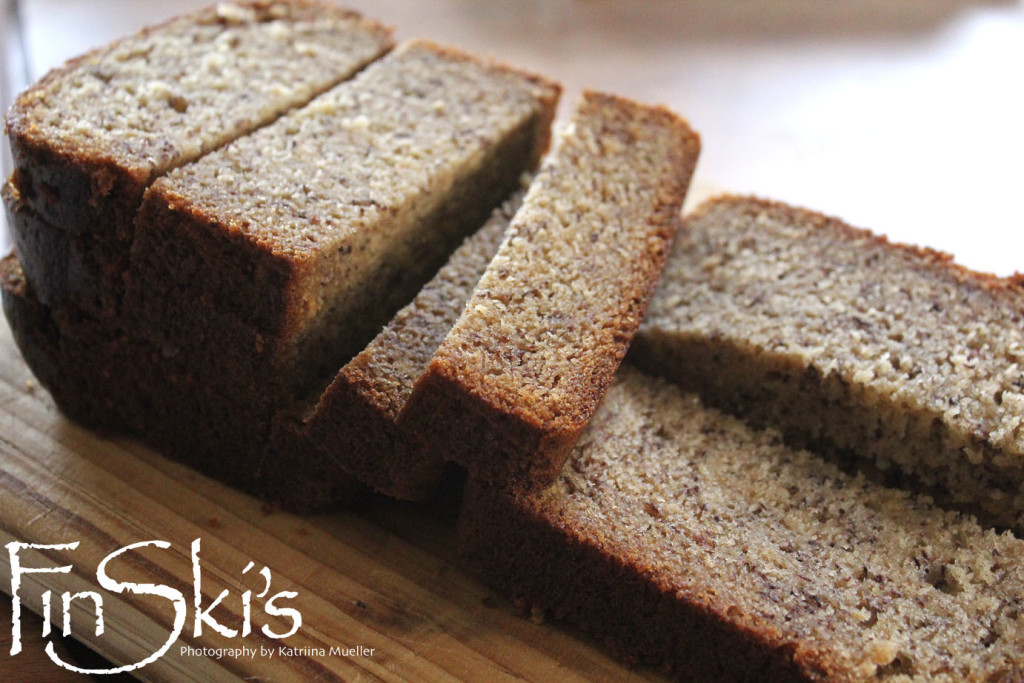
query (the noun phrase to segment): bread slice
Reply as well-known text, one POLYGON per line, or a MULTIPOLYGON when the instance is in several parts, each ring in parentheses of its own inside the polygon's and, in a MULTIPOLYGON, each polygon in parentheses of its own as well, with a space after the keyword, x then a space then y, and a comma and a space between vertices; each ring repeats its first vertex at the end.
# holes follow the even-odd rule
POLYGON ((483 575, 507 593, 579 625, 625 658, 662 664, 685 681, 1018 681, 1024 671, 1024 628, 1020 607, 1024 586, 1024 541, 980 528, 971 518, 938 509, 926 498, 882 487, 860 476, 849 476, 816 456, 784 446, 776 432, 755 431, 733 418, 703 407, 695 397, 624 367, 554 485, 543 491, 516 495, 477 482, 470 485, 460 522, 464 547, 483 575))
POLYGON ((699 140, 686 123, 669 111, 594 92, 584 93, 571 121, 535 179, 509 230, 509 236, 485 273, 463 313, 435 355, 399 418, 436 447, 441 456, 468 468, 475 477, 529 487, 552 480, 600 400, 645 311, 679 222, 679 213, 698 154, 699 140))
POLYGON ((523 192, 518 192, 494 212, 486 224, 464 242, 410 304, 403 308, 362 352, 345 365, 319 399, 315 408, 305 420, 309 443, 327 454, 328 468, 348 472, 354 478, 391 497, 408 500, 423 500, 435 494, 447 464, 415 434, 398 426, 395 421, 412 392, 414 383, 425 371, 433 355, 461 313, 476 285, 501 243, 512 216, 521 203, 523 192))
POLYGON ((245 403, 229 398, 220 376, 253 372, 237 366, 226 374, 215 368, 222 358, 217 347, 198 347, 167 355, 162 347, 108 322, 51 310, 36 300, 13 255, 3 263, 6 309, 20 347, 32 369, 65 413, 88 426, 107 431, 133 433, 203 471, 242 488, 282 508, 300 513, 351 505, 365 497, 370 486, 390 496, 410 500, 425 500, 436 491, 446 464, 394 423, 399 411, 435 351, 460 312, 503 237, 509 220, 523 198, 521 190, 503 204, 486 224, 459 247, 440 271, 358 356, 344 366, 327 389, 312 400, 274 410, 263 386, 253 385, 245 403))
POLYGON ((20 194, 33 213, 69 235, 59 235, 69 268, 66 276, 60 260, 44 246, 50 241, 33 235, 33 226, 14 219, 12 229, 33 288, 47 305, 71 303, 109 314, 117 308, 136 213, 146 188, 160 176, 266 124, 346 78, 392 47, 390 30, 325 2, 302 0, 255 0, 223 3, 164 23, 80 57, 53 71, 17 98, 6 119, 20 194))
POLYGON ((666 268, 664 279, 636 342, 635 360, 647 370, 664 374, 700 394, 711 404, 746 416, 760 425, 777 425, 791 441, 840 455, 872 458, 877 467, 981 515, 987 522, 1024 531, 1024 291, 1019 278, 1004 280, 971 272, 954 264, 948 255, 896 244, 812 212, 749 198, 726 197, 705 205, 688 221, 666 268))
POLYGON ((559 87, 543 79, 422 41, 410 41, 303 108, 157 181, 145 195, 132 256, 128 305, 140 318, 143 333, 172 345, 196 343, 201 335, 227 353, 258 357, 272 376, 285 379, 300 392, 360 350, 440 265, 461 239, 485 221, 491 210, 518 185, 520 174, 535 165, 546 146, 559 87), (246 332, 257 346, 242 346, 232 337, 209 337, 211 331, 234 327, 246 332))

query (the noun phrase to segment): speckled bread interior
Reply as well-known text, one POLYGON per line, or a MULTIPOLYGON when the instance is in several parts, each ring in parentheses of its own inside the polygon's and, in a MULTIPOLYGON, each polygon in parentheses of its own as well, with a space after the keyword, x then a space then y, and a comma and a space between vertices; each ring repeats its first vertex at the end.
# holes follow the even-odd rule
POLYGON ((649 106, 592 90, 584 93, 512 220, 507 237, 401 412, 399 421, 422 433, 443 458, 467 468, 473 476, 526 488, 544 485, 556 476, 570 448, 589 419, 620 362, 645 311, 679 223, 679 215, 699 151, 699 139, 686 122, 665 108, 649 106))
POLYGON ((136 214, 146 188, 158 177, 270 122, 348 77, 392 47, 390 30, 329 3, 312 0, 257 0, 222 3, 169 21, 83 55, 54 70, 19 96, 4 119, 15 162, 15 179, 23 201, 65 244, 62 261, 42 251, 29 226, 15 220, 10 224, 22 258, 32 263, 25 269, 42 302, 50 306, 68 304, 99 314, 116 314, 123 291, 136 214), (62 277, 66 266, 75 277, 62 277))
POLYGON ((327 477, 300 418, 302 401, 366 344, 437 269, 462 236, 477 229, 535 165, 547 147, 559 86, 545 79, 425 41, 410 41, 390 55, 390 30, 334 6, 298 1, 227 3, 166 23, 67 63, 23 94, 6 121, 19 166, 2 191, 22 261, 8 263, 7 310, 28 362, 68 415, 99 429, 133 433, 207 473, 292 507, 317 508, 358 493, 343 475, 327 477), (304 470, 276 493, 267 480, 304 470), (315 476, 317 496, 290 493, 315 476))
POLYGON ((522 201, 523 191, 519 191, 497 209, 485 225, 463 243, 409 304, 400 311, 365 349, 345 365, 318 399, 314 411, 305 421, 312 441, 328 450, 333 463, 385 495, 406 500, 424 500, 435 494, 448 464, 421 436, 398 424, 397 418, 437 349, 464 308, 477 283, 505 237, 509 222, 522 201))
POLYGON ((819 457, 784 445, 778 432, 755 430, 737 419, 704 407, 696 397, 624 366, 552 487, 532 493, 511 493, 478 481, 470 483, 460 520, 463 548, 484 577, 526 605, 574 623, 626 659, 663 665, 682 681, 1018 681, 1024 666, 1024 628, 1019 604, 1024 593, 1024 541, 980 527, 972 518, 938 508, 930 500, 846 474, 819 457))
POLYGON ((1021 531, 1024 500, 1024 290, 1017 279, 1001 279, 969 271, 954 264, 948 255, 896 244, 817 213, 751 198, 727 197, 704 205, 686 222, 636 342, 633 357, 645 369, 666 374, 715 405, 743 415, 758 424, 780 427, 790 441, 848 459, 862 458, 891 482, 918 487, 999 526, 1021 531))

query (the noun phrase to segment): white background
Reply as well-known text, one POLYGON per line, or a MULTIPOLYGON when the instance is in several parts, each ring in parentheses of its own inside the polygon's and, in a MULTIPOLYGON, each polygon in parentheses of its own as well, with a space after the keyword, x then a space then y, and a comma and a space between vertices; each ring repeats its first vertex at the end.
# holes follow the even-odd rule
MULTIPOLYGON (((697 172, 702 185, 779 199, 820 210, 900 240, 946 250, 970 267, 1005 274, 1024 269, 1024 220, 1019 206, 1024 198, 1024 10, 1020 2, 981 2, 942 0, 774 0, 497 0, 353 0, 347 4, 398 29, 398 37, 425 37, 454 44, 550 75, 567 85, 563 113, 584 85, 673 106, 702 134, 704 149, 697 172)), ((132 31, 142 25, 203 4, 204 0, 167 3, 153 0, 22 0, 23 23, 33 78, 71 56, 132 31)), ((5 70, 15 65, 5 56, 5 70)))

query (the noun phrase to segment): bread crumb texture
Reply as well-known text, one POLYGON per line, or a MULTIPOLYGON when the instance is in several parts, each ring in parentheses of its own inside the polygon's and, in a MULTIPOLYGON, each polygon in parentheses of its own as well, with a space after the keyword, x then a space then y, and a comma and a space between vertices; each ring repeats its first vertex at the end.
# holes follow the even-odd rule
POLYGON ((466 302, 503 239, 510 220, 521 203, 524 192, 520 191, 504 202, 482 228, 465 240, 448 261, 407 306, 402 309, 364 350, 345 366, 339 375, 344 381, 353 385, 365 400, 378 406, 391 421, 395 421, 411 395, 415 383, 426 370, 431 359, 462 311, 466 302))
POLYGON ((71 156, 110 161, 150 178, 200 155, 304 102, 379 54, 391 42, 387 30, 352 13, 317 2, 258 2, 220 4, 149 29, 82 57, 52 73, 18 99, 12 112, 29 126, 23 133, 71 156))
POLYGON ((737 419, 703 407, 697 398, 625 367, 573 452, 556 485, 522 504, 572 536, 594 545, 675 600, 687 603, 697 612, 748 631, 774 650, 788 652, 809 678, 842 681, 1014 681, 1024 667, 1021 602, 1024 591, 1024 542, 980 528, 971 518, 934 507, 929 500, 845 474, 819 457, 783 445, 776 431, 754 431, 737 419))
POLYGON ((678 215, 700 143, 684 122, 663 108, 646 107, 610 96, 585 92, 568 127, 562 132, 512 222, 504 244, 485 273, 464 312, 435 359, 435 368, 455 373, 465 389, 498 407, 540 424, 582 425, 592 412, 641 319, 679 221, 678 215))
MULTIPOLYGON (((182 283, 196 297, 214 298, 218 306, 275 335, 277 327, 299 329, 372 303, 368 298, 389 285, 388 278, 401 285, 425 263, 442 262, 438 250, 454 239, 450 233, 477 227, 464 222, 490 210, 498 201, 482 207, 507 179, 512 187, 532 151, 532 145, 547 134, 536 129, 545 108, 557 100, 557 87, 534 77, 422 41, 409 41, 365 69, 361 73, 273 123, 157 180, 147 195, 147 206, 159 212, 167 204, 177 215, 196 217, 198 239, 207 242, 211 266, 225 245, 240 276, 231 278, 222 297, 196 290, 194 282, 182 283), (244 272, 250 266, 256 273, 247 279, 288 300, 278 307, 248 298, 244 272), (467 196, 467 187, 477 190, 481 196, 467 196)), ((154 254, 161 248, 160 235, 147 236, 154 254)), ((196 277, 214 281, 216 273, 201 268, 196 277)), ((187 226, 180 231, 184 240, 192 229, 187 226)))
POLYGON ((661 368, 718 405, 755 415, 764 422, 846 450, 873 456, 883 469, 898 467, 928 486, 948 490, 957 501, 988 509, 996 523, 1019 526, 1024 497, 1024 297, 1019 282, 970 272, 953 264, 947 254, 895 244, 822 215, 754 199, 729 197, 705 205, 686 222, 637 340, 641 364, 650 371, 661 368))
MULTIPOLYGON (((416 213, 450 195, 462 169, 479 167, 504 136, 536 114, 550 87, 519 74, 422 41, 407 42, 350 80, 316 98, 305 107, 191 165, 179 169, 155 186, 169 197, 181 196, 199 213, 214 216, 229 230, 285 260, 300 261, 354 248, 348 243, 354 236, 379 243, 404 237, 393 232, 411 221, 404 214, 416 213), (383 226, 398 223, 391 231, 383 226)), ((357 250, 373 254, 384 250, 373 244, 357 244, 357 250)))

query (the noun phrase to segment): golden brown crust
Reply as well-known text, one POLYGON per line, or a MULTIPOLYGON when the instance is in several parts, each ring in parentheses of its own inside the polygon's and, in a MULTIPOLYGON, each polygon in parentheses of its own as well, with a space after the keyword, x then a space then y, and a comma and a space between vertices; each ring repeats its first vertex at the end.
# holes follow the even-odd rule
POLYGON ((430 369, 418 382, 407 406, 411 418, 400 416, 399 423, 411 432, 423 434, 424 444, 441 459, 457 462, 485 481, 497 481, 514 490, 527 490, 545 485, 556 477, 564 461, 564 457, 577 439, 583 426, 564 426, 534 421, 533 416, 526 412, 494 405, 486 398, 475 396, 462 382, 450 379, 446 373, 435 371, 436 358, 431 364, 430 369))

